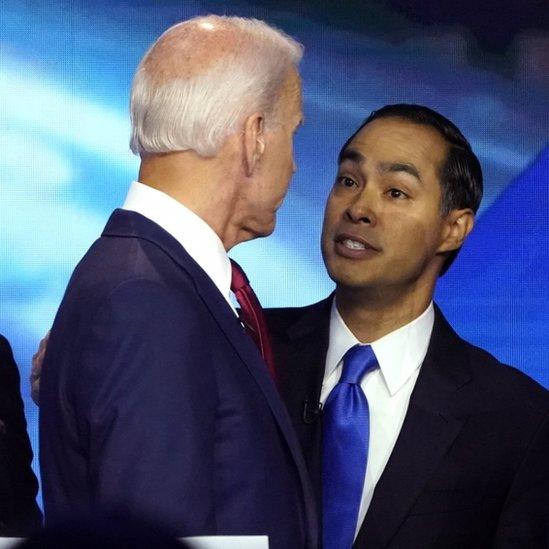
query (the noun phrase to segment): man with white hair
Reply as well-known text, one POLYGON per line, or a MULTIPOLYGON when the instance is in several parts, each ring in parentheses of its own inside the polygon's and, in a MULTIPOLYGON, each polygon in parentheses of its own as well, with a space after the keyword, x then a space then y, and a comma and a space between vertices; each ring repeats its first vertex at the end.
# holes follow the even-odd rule
POLYGON ((135 75, 131 94, 132 150, 142 158, 138 180, 131 185, 124 206, 112 214, 101 237, 95 242, 74 271, 54 323, 44 360, 40 393, 40 454, 46 522, 55 523, 72 514, 84 514, 93 508, 111 507, 155 521, 175 535, 268 535, 271 548, 317 547, 317 533, 314 503, 298 442, 265 363, 273 365, 260 311, 240 269, 228 259, 227 251, 240 242, 270 234, 294 169, 292 149, 293 134, 302 120, 300 83, 297 69, 302 53, 299 43, 258 20, 211 16, 192 19, 168 29, 145 55, 135 75), (235 291, 245 317, 241 323, 231 302, 231 288, 235 291), (245 319, 255 314, 255 324, 245 319))

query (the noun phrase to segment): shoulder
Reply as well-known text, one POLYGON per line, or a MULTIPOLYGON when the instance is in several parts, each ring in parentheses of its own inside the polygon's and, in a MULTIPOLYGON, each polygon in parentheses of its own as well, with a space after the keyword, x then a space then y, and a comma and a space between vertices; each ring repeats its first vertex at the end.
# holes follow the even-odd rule
POLYGON ((15 375, 18 379, 18 372, 11 347, 8 341, 4 336, 0 334, 0 374, 2 377, 7 376, 11 377, 15 375))
POLYGON ((295 307, 273 308, 265 309, 265 317, 271 334, 275 337, 284 335, 291 329, 300 329, 300 327, 306 329, 312 325, 316 325, 329 320, 332 297, 331 296, 318 302, 307 306, 295 307))
POLYGON ((0 358, 2 362, 6 361, 12 354, 11 347, 8 341, 4 336, 0 334, 0 358))
POLYGON ((146 277, 130 277, 126 278, 113 287, 98 300, 92 324, 96 330, 112 333, 110 339, 114 337, 126 339, 132 335, 146 337, 151 341, 164 341, 171 336, 175 343, 194 338, 198 334, 208 334, 212 327, 210 316, 193 284, 183 277, 176 286, 168 281, 146 277))
POLYGON ((164 251, 154 243, 142 238, 109 236, 102 237, 93 244, 76 268, 69 283, 64 301, 65 308, 80 310, 87 308, 89 316, 105 307, 111 308, 122 305, 121 311, 125 311, 126 316, 136 314, 138 318, 147 313, 152 308, 165 308, 165 315, 176 311, 177 306, 190 301, 196 307, 197 291, 192 275, 164 251))
POLYGON ((467 356, 476 381, 493 400, 503 402, 523 408, 531 408, 544 415, 549 414, 549 391, 536 381, 517 368, 503 363, 491 354, 485 350, 462 340, 463 348, 467 356))
POLYGON ((89 249, 79 263, 74 272, 81 276, 88 276, 99 279, 118 280, 125 277, 161 274, 166 272, 170 267, 175 269, 176 265, 172 256, 169 252, 157 243, 148 239, 135 236, 122 237, 118 236, 101 236, 89 249))
POLYGON ((179 310, 184 303, 195 298, 198 294, 192 283, 187 277, 183 276, 179 279, 177 284, 172 284, 170 280, 160 279, 153 276, 143 275, 141 276, 127 276, 111 287, 104 297, 105 302, 112 304, 122 304, 138 311, 149 306, 159 306, 167 308, 166 312, 179 310))
POLYGON ((519 369, 503 363, 487 351, 462 339, 450 326, 437 307, 430 349, 437 358, 438 366, 458 371, 463 380, 470 379, 467 392, 471 398, 470 402, 476 403, 475 408, 482 410, 515 410, 520 417, 532 416, 536 418, 549 414, 549 391, 519 369))

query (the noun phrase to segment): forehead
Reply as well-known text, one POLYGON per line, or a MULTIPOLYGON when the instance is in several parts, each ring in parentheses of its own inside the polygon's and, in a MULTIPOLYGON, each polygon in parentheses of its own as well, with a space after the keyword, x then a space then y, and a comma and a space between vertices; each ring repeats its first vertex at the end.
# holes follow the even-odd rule
POLYGON ((404 119, 390 117, 392 118, 379 118, 366 125, 353 139, 347 148, 356 150, 369 160, 383 162, 409 162, 414 164, 418 169, 431 171, 436 170, 442 165, 447 155, 448 145, 446 141, 438 131, 430 126, 409 121, 404 119))
POLYGON ((302 112, 302 102, 301 79, 296 69, 293 66, 288 72, 280 91, 280 105, 282 108, 290 117, 301 118, 302 112))

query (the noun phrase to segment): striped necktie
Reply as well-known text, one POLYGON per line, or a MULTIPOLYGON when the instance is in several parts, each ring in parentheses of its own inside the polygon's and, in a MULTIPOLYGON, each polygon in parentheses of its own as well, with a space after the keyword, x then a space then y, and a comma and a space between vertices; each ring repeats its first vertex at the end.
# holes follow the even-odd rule
POLYGON ((269 334, 261 305, 255 293, 251 287, 248 279, 244 272, 237 262, 231 259, 232 280, 231 281, 231 290, 234 294, 240 306, 240 318, 246 328, 247 332, 254 341, 259 349, 261 354, 267 365, 270 374, 276 384, 277 378, 276 369, 269 334))

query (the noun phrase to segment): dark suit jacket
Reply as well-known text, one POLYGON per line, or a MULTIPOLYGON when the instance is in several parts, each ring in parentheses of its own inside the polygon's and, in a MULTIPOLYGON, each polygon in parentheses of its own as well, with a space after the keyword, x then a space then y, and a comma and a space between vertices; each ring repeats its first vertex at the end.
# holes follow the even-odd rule
MULTIPOLYGON (((459 338, 436 307, 435 324, 427 355, 421 369, 398 440, 375 490, 371 504, 355 544, 356 548, 412 548, 549 547, 549 400, 547 391, 516 369, 500 364, 494 357, 459 338)), ((310 307, 268 310, 268 318, 280 373, 281 390, 301 442, 319 502, 321 493, 320 476, 321 414, 314 411, 319 400, 328 343, 331 298, 310 307)))
POLYGON ((33 454, 26 429, 26 423, 20 391, 20 376, 9 343, 4 337, 0 335, 0 536, 17 537, 28 536, 41 527, 41 514, 35 500, 39 485, 31 468, 33 454))
POLYGON ((299 444, 289 418, 257 349, 212 281, 171 235, 138 213, 115 210, 100 239, 96 241, 74 271, 52 328, 41 379, 40 454, 46 522, 51 524, 76 511, 85 512, 91 508, 114 506, 153 520, 177 536, 198 535, 269 535, 272 549, 316 547, 317 534, 314 501, 299 444))

